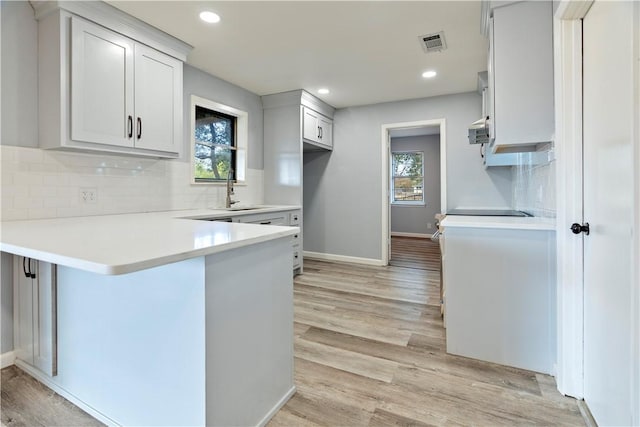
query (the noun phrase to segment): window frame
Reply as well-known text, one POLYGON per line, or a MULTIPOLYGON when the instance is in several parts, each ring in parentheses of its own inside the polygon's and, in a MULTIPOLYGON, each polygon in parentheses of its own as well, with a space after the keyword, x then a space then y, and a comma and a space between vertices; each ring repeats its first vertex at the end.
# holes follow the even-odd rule
POLYGON ((235 118, 235 143, 233 146, 231 159, 234 172, 234 182, 240 185, 246 184, 248 149, 248 113, 242 110, 214 101, 191 94, 190 119, 190 151, 191 155, 190 160, 190 180, 192 185, 226 185, 226 177, 222 179, 195 178, 195 150, 196 142, 195 138, 196 120, 196 107, 200 107, 208 109, 220 114, 223 118, 224 116, 235 118))
POLYGON ((424 175, 425 171, 424 159, 425 161, 424 151, 416 150, 392 150, 390 153, 390 166, 389 164, 390 172, 390 189, 389 196, 391 206, 418 206, 422 207, 426 206, 425 191, 425 179, 424 175), (421 169, 422 187, 421 200, 409 200, 395 201, 395 178, 406 178, 403 176, 395 176, 394 161, 395 154, 419 154, 422 158, 421 169))

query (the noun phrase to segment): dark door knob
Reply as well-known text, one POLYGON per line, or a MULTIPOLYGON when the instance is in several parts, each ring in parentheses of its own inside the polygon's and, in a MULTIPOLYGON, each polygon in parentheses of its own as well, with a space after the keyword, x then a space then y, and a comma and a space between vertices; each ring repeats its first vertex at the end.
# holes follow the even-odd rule
POLYGON ((586 233, 584 234, 589 235, 590 231, 589 223, 584 223, 586 224, 582 225, 578 223, 573 223, 570 229, 575 234, 586 233))

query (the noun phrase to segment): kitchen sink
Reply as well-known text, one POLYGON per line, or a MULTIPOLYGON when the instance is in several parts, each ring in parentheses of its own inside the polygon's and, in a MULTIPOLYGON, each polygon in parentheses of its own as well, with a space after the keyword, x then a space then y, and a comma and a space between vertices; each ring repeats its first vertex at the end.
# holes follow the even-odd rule
POLYGON ((228 208, 223 208, 220 210, 233 211, 240 211, 253 210, 266 208, 269 206, 239 206, 235 207, 233 206, 228 208))

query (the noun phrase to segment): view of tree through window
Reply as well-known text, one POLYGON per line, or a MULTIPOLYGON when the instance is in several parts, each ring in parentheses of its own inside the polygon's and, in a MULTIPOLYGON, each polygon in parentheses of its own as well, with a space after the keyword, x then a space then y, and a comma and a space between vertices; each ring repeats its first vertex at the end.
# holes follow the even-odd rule
POLYGON ((195 109, 195 180, 200 181, 226 180, 229 172, 235 164, 236 145, 235 141, 236 125, 236 117, 208 109, 197 105, 195 109))
POLYGON ((424 200, 423 188, 424 184, 423 152, 392 152, 392 203, 409 204, 422 204, 424 200))

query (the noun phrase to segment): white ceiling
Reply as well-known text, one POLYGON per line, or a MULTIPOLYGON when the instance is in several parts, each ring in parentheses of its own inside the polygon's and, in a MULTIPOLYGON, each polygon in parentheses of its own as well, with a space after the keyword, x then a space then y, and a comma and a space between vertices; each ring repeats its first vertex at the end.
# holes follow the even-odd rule
POLYGON ((112 5, 194 46, 188 58, 189 64, 260 95, 304 88, 337 108, 471 91, 475 91, 477 73, 486 70, 487 43, 480 33, 480 1, 175 1, 107 1, 112 5), (425 54, 417 36, 444 30, 448 49, 442 52, 425 54), (202 10, 212 10, 223 18, 218 24, 206 24, 197 17, 202 10), (423 79, 420 74, 427 69, 437 70, 438 76, 429 80, 423 79), (332 93, 318 96, 317 88, 328 87, 332 93))
POLYGON ((434 126, 426 126, 418 127, 402 128, 392 129, 388 132, 391 138, 397 138, 418 136, 439 135, 440 133, 440 128, 439 124, 434 126))

